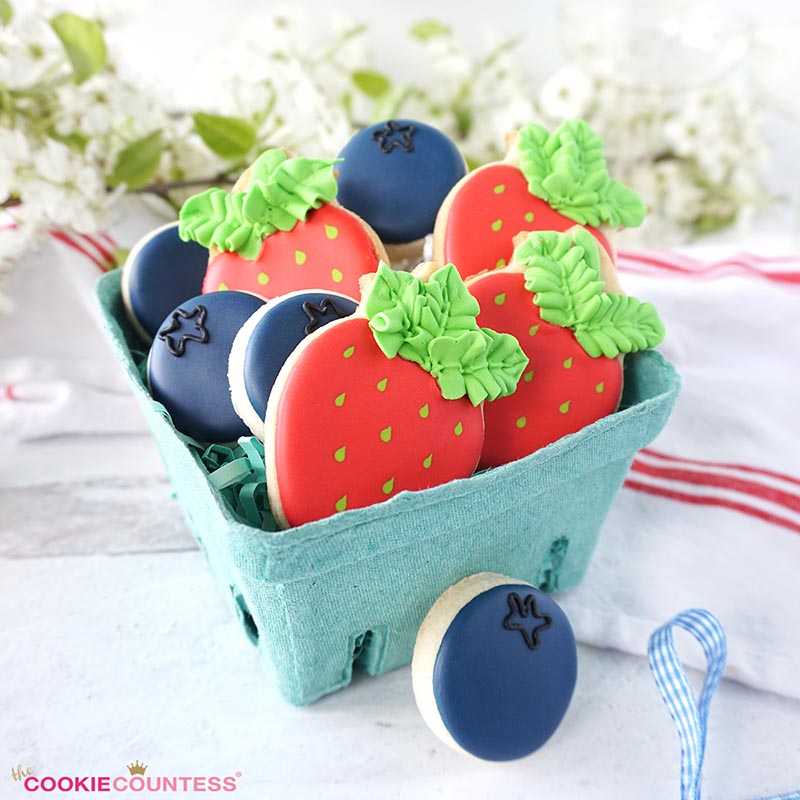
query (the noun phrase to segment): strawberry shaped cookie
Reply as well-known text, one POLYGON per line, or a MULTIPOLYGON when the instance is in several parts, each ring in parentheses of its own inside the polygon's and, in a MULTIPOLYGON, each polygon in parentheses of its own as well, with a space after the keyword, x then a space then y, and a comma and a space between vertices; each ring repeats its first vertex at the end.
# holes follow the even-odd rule
POLYGON ((553 134, 536 124, 528 124, 509 138, 508 152, 504 161, 487 164, 470 173, 453 188, 442 205, 435 225, 433 257, 439 263, 454 262, 463 277, 502 267, 509 263, 513 248, 512 239, 519 231, 550 230, 563 232, 577 223, 587 227, 611 257, 614 251, 600 227, 638 226, 643 221, 645 208, 637 194, 608 175, 602 141, 584 121, 572 120, 563 123, 553 134))
POLYGON ((541 232, 519 235, 511 266, 478 276, 467 283, 470 291, 480 304, 479 324, 516 336, 530 361, 514 394, 485 405, 485 441, 479 468, 496 466, 522 457, 617 410, 622 391, 622 355, 657 345, 664 337, 664 328, 654 307, 632 297, 604 292, 604 254, 592 234, 577 226, 567 233, 541 232))
POLYGON ((394 271, 382 263, 375 276, 364 279, 361 305, 356 315, 331 323, 305 338, 282 368, 270 395, 265 424, 265 450, 269 499, 275 518, 284 527, 296 526, 343 511, 377 503, 405 490, 419 490, 472 474, 478 462, 484 438, 482 403, 512 393, 528 361, 515 338, 477 326, 478 305, 452 265, 434 271, 433 265, 422 265, 412 274, 394 271))
POLYGON ((227 289, 246 291, 268 299, 302 289, 332 290, 357 297, 359 277, 375 270, 385 251, 375 233, 358 217, 335 203, 336 183, 333 166, 337 161, 290 157, 281 149, 272 149, 264 152, 237 183, 232 193, 213 188, 192 197, 184 204, 180 216, 180 234, 184 241, 194 240, 211 249, 210 260, 203 286, 203 293, 227 289))

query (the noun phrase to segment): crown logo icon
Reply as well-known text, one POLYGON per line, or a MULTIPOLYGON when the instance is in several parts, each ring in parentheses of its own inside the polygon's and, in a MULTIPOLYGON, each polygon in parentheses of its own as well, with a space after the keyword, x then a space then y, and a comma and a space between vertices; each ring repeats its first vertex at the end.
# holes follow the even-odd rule
POLYGON ((133 763, 126 766, 128 770, 130 775, 144 775, 148 765, 140 763, 138 759, 133 763))

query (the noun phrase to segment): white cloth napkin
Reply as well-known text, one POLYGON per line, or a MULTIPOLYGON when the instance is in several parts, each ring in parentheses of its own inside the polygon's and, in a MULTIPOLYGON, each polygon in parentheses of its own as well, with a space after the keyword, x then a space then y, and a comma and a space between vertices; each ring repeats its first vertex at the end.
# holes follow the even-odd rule
MULTIPOLYGON (((729 676, 763 689, 800 697, 800 259, 767 259, 741 254, 698 261, 674 253, 620 253, 620 277, 627 292, 655 303, 667 325, 667 337, 661 349, 681 371, 683 388, 674 413, 660 438, 637 456, 627 482, 614 505, 584 583, 561 597, 581 641, 644 654, 649 633, 667 618, 688 607, 706 607, 720 618, 729 636, 729 676)), ((703 654, 693 649, 685 654, 690 664, 703 666, 703 654)))
MULTIPOLYGON (((620 274, 627 292, 656 303, 669 331, 662 349, 681 371, 685 385, 674 414, 662 436, 637 458, 627 483, 612 510, 583 585, 560 596, 581 640, 643 654, 651 630, 682 609, 704 605, 722 620, 730 640, 729 675, 760 688, 800 697, 800 357, 800 260, 710 254, 701 262, 674 253, 621 253, 620 274)), ((52 239, 44 251, 26 258, 13 276, 12 289, 16 305, 11 317, 0 318, 0 427, 7 451, 67 434, 96 441, 97 460, 105 460, 105 475, 138 467, 119 463, 108 438, 113 434, 146 434, 145 423, 97 325, 93 287, 108 239, 73 237, 68 241, 52 239)), ((113 239, 125 248, 161 220, 141 213, 129 216, 124 229, 113 232, 113 239)), ((687 662, 701 665, 701 654, 686 652, 687 662)))

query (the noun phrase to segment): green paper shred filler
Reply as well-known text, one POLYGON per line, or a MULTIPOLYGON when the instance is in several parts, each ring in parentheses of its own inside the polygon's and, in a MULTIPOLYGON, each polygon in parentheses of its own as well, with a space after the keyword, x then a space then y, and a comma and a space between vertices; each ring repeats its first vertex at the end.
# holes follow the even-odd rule
POLYGON ((521 460, 425 491, 402 493, 378 505, 345 512, 286 531, 264 530, 245 523, 230 504, 230 491, 215 488, 199 451, 185 443, 160 405, 152 400, 140 375, 142 344, 127 319, 120 291, 121 269, 102 276, 96 289, 107 335, 153 432, 183 512, 219 584, 284 699, 295 705, 305 705, 350 683, 355 669, 375 676, 410 662, 419 625, 436 599, 449 587, 470 574, 486 571, 509 575, 551 591, 577 586, 586 570, 608 511, 625 478, 635 453, 654 439, 666 424, 681 382, 673 366, 657 352, 648 351, 625 358, 625 394, 619 411, 521 460))

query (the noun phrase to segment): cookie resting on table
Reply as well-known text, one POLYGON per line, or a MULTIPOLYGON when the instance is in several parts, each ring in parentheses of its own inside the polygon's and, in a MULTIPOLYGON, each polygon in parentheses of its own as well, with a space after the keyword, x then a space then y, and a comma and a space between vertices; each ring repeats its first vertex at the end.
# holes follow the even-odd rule
POLYGON ((516 337, 530 361, 514 394, 484 406, 485 440, 479 468, 495 467, 523 457, 616 411, 620 402, 623 379, 622 355, 657 345, 664 337, 664 328, 654 307, 631 297, 604 291, 604 275, 614 284, 613 264, 592 235, 578 225, 566 233, 536 232, 518 235, 511 266, 467 280, 469 291, 480 303, 479 323, 516 337))
POLYGON ((150 342, 156 334, 165 316, 184 300, 201 292, 208 260, 208 250, 194 242, 185 242, 180 239, 177 222, 173 222, 152 231, 137 242, 128 255, 123 270, 122 295, 127 314, 137 332, 145 341, 150 342))
POLYGON ((515 339, 477 326, 478 307, 452 265, 434 271, 434 265, 421 265, 413 274, 397 272, 382 264, 374 278, 365 280, 359 315, 330 323, 304 339, 283 366, 270 395, 265 423, 265 454, 270 505, 280 526, 290 527, 389 499, 403 490, 419 490, 473 474, 483 443, 482 401, 512 393, 527 361, 515 339))
POLYGON ((489 761, 506 761, 524 757, 543 746, 559 726, 569 706, 577 679, 577 651, 573 631, 565 614, 552 598, 528 584, 493 573, 480 573, 464 579, 443 593, 430 610, 419 629, 412 662, 412 681, 416 702, 426 723, 441 740, 454 749, 489 761))
POLYGON ((153 398, 165 406, 177 430, 203 443, 227 443, 249 434, 249 430, 236 413, 231 400, 227 376, 230 351, 235 337, 241 327, 263 303, 262 299, 243 292, 218 292, 194 297, 180 304, 162 323, 150 349, 147 365, 148 384, 153 398))
POLYGON ((196 241, 210 249, 210 258, 203 286, 203 293, 227 289, 247 291, 268 299, 299 290, 329 290, 357 297, 359 277, 375 270, 386 253, 375 232, 361 219, 335 202, 337 187, 334 171, 336 161, 287 156, 283 150, 272 149, 264 152, 242 176, 231 193, 214 187, 187 200, 180 213, 180 234, 183 239, 196 241))
POLYGON ((463 278, 509 264, 513 248, 512 238, 521 231, 548 230, 563 232, 578 223, 588 229, 613 260, 614 252, 606 233, 621 226, 637 226, 644 220, 645 207, 636 193, 608 175, 602 141, 584 121, 571 120, 564 123, 553 134, 536 124, 527 124, 510 138, 508 152, 504 161, 487 164, 470 173, 451 190, 438 212, 433 239, 433 257, 438 263, 455 262, 463 278))
POLYGON ((351 298, 332 292, 304 292, 292 293, 273 299, 257 310, 243 326, 235 338, 230 354, 228 374, 233 406, 254 436, 264 441, 264 418, 270 392, 281 368, 294 349, 307 336, 328 323, 352 315, 357 307, 357 302, 351 298))
POLYGON ((386 244, 408 243, 421 239, 432 232, 439 207, 450 190, 467 172, 465 161, 455 144, 436 128, 416 121, 403 119, 380 122, 356 133, 339 154, 342 161, 338 166, 339 202, 368 222, 386 244))

